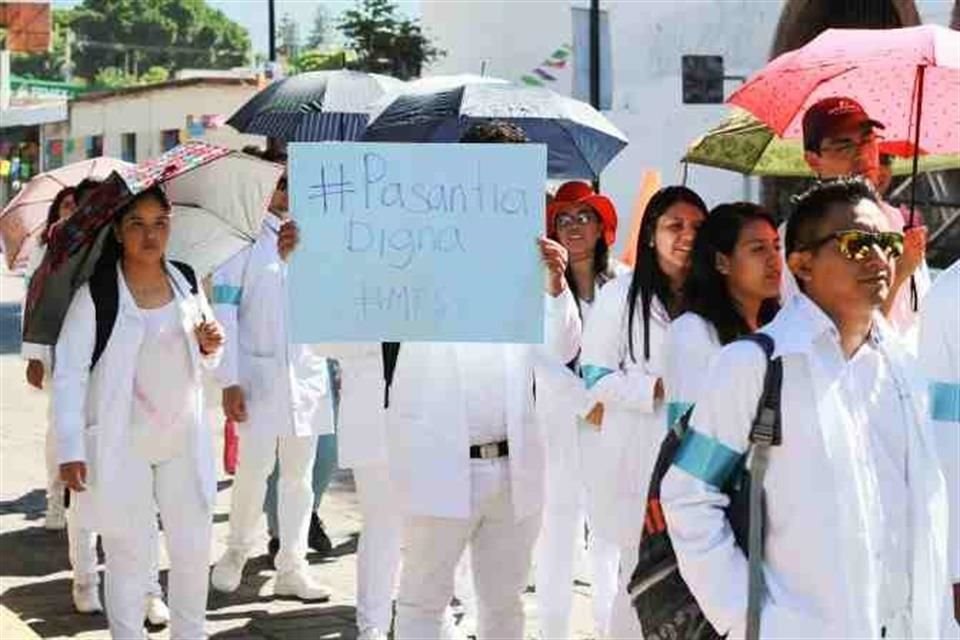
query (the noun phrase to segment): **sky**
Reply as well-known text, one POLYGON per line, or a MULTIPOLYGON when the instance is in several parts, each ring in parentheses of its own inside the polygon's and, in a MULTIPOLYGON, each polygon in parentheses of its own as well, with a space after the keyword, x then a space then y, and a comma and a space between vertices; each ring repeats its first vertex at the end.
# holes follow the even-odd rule
MULTIPOLYGON (((266 54, 268 46, 267 11, 267 0, 207 0, 208 5, 220 10, 231 19, 246 27, 250 35, 254 52, 266 54)), ((354 5, 353 0, 275 0, 276 16, 278 25, 284 14, 289 14, 299 25, 300 38, 304 40, 311 31, 316 8, 320 5, 325 6, 329 15, 334 16, 354 5)), ((415 17, 420 15, 420 0, 400 0, 396 3, 404 13, 415 17)), ((53 7, 68 8, 80 4, 81 0, 53 0, 53 7)))

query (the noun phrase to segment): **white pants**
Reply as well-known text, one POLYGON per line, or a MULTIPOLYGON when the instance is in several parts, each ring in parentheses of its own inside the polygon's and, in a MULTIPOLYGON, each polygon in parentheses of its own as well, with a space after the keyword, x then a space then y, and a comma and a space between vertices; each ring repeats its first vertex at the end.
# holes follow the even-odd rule
POLYGON ((279 573, 301 570, 306 567, 307 538, 313 501, 312 473, 317 440, 316 436, 257 436, 251 429, 241 426, 238 463, 232 493, 228 547, 246 556, 257 539, 258 525, 262 516, 267 479, 279 458, 278 499, 278 515, 280 548, 275 563, 279 573))
POLYGON ((170 637, 176 640, 192 640, 205 638, 204 626, 207 597, 210 541, 212 532, 212 508, 199 486, 192 456, 186 454, 155 465, 134 457, 127 462, 127 489, 138 493, 139 498, 136 502, 139 508, 125 514, 128 524, 126 532, 103 536, 106 560, 106 607, 111 635, 116 640, 143 639, 146 596, 151 592, 150 578, 152 560, 156 555, 156 509, 158 505, 163 524, 170 562, 168 603, 171 612, 170 637))
POLYGON ((353 471, 358 501, 363 523, 358 546, 357 561, 356 615, 358 628, 361 632, 369 628, 375 628, 385 633, 389 632, 392 615, 392 603, 401 561, 402 517, 392 490, 388 465, 356 466, 353 471))
MULTIPOLYGON (((550 640, 569 638, 573 591, 572 587, 575 558, 584 541, 584 515, 579 503, 559 500, 559 496, 550 496, 550 487, 548 486, 541 531, 537 546, 536 571, 536 586, 538 613, 543 638, 550 640)), ((591 532, 589 543, 589 555, 591 578, 591 599, 596 637, 606 637, 609 628, 611 613, 617 586, 620 550, 617 545, 599 538, 591 532)))
POLYGON ((540 514, 536 513, 517 520, 512 505, 507 458, 487 461, 471 460, 471 517, 465 519, 422 516, 404 517, 405 553, 398 598, 397 639, 402 640, 449 638, 450 632, 445 612, 454 590, 454 574, 465 548, 470 545, 478 614, 477 640, 524 638, 524 615, 521 595, 525 589, 530 568, 533 546, 540 526, 540 514))

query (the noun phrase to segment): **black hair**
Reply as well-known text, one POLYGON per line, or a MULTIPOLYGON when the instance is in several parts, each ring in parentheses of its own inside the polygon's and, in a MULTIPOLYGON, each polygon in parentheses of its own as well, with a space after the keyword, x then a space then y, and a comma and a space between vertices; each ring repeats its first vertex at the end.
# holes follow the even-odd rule
POLYGON ((497 120, 491 120, 477 123, 471 126, 461 135, 459 142, 464 143, 527 143, 529 139, 521 127, 505 121, 497 120))
MULTIPOLYGON (((720 204, 712 210, 698 231, 693 250, 691 272, 684 286, 684 304, 686 309, 699 315, 712 324, 716 330, 721 343, 725 345, 739 337, 751 332, 749 325, 730 294, 727 278, 717 270, 716 263, 717 254, 732 255, 744 226, 753 221, 765 221, 775 232, 777 227, 773 217, 759 205, 747 202, 720 204)), ((761 305, 756 324, 763 325, 773 319, 779 309, 779 301, 775 298, 768 298, 761 305)))
POLYGON ((169 210, 171 207, 169 200, 163 190, 159 185, 155 185, 137 194, 125 202, 118 208, 114 214, 114 220, 115 224, 119 225, 125 217, 131 213, 137 204, 146 200, 152 199, 159 203, 164 209, 169 210))
POLYGON ((852 176, 817 182, 809 189, 794 198, 795 208, 787 223, 785 238, 786 255, 802 250, 807 245, 816 240, 815 236, 816 230, 834 204, 846 204, 854 206, 864 199, 879 205, 880 199, 872 185, 861 176, 852 176))
POLYGON ((40 244, 45 246, 48 242, 52 228, 60 219, 60 208, 65 198, 75 194, 77 188, 68 186, 61 189, 52 201, 47 213, 45 227, 40 237, 40 244))
POLYGON ((82 200, 92 191, 99 187, 104 181, 92 178, 86 178, 79 183, 75 188, 75 198, 79 207, 82 200))
POLYGON ((699 209, 706 215, 708 210, 702 198, 692 190, 684 186, 671 186, 660 189, 652 196, 645 209, 637 240, 637 257, 627 297, 628 337, 629 352, 632 360, 636 362, 633 337, 633 329, 638 298, 640 299, 643 323, 644 359, 650 360, 649 332, 650 312, 653 296, 657 297, 669 312, 674 306, 674 296, 668 278, 660 267, 653 242, 657 221, 669 208, 678 203, 686 203, 699 209))
MULTIPOLYGON (((613 266, 610 256, 610 250, 603 238, 598 238, 594 249, 592 269, 599 288, 615 277, 613 266)), ((568 264, 565 273, 565 278, 579 310, 581 298, 580 292, 577 289, 576 281, 573 272, 572 264, 568 264)))
POLYGON ((247 145, 242 148, 242 152, 266 161, 284 164, 287 160, 287 154, 281 150, 269 145, 266 149, 262 149, 256 145, 247 145))

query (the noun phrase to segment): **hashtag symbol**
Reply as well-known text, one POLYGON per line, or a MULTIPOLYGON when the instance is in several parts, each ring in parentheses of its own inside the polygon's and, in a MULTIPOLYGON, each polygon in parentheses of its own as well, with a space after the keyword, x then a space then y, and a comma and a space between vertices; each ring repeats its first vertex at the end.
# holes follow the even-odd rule
POLYGON ((321 165, 320 172, 320 183, 309 186, 308 200, 322 199, 324 213, 328 212, 329 200, 334 197, 339 196, 339 201, 340 211, 344 210, 346 205, 345 196, 355 192, 353 182, 345 180, 343 163, 338 165, 338 181, 327 181, 326 165, 321 165))

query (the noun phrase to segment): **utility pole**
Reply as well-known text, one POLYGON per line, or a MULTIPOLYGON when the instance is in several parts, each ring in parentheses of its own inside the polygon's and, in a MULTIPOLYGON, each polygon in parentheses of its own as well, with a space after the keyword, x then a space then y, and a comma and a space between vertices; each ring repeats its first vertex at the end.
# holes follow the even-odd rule
MULTIPOLYGON (((599 111, 601 100, 600 77, 600 54, 601 50, 600 41, 600 0, 591 0, 589 18, 590 63, 589 67, 590 77, 590 104, 599 111)), ((600 189, 600 181, 598 175, 593 181, 593 188, 597 193, 600 189)))
POLYGON ((268 60, 271 62, 276 62, 276 34, 275 11, 275 0, 267 0, 268 6, 268 27, 269 31, 268 38, 268 60))

